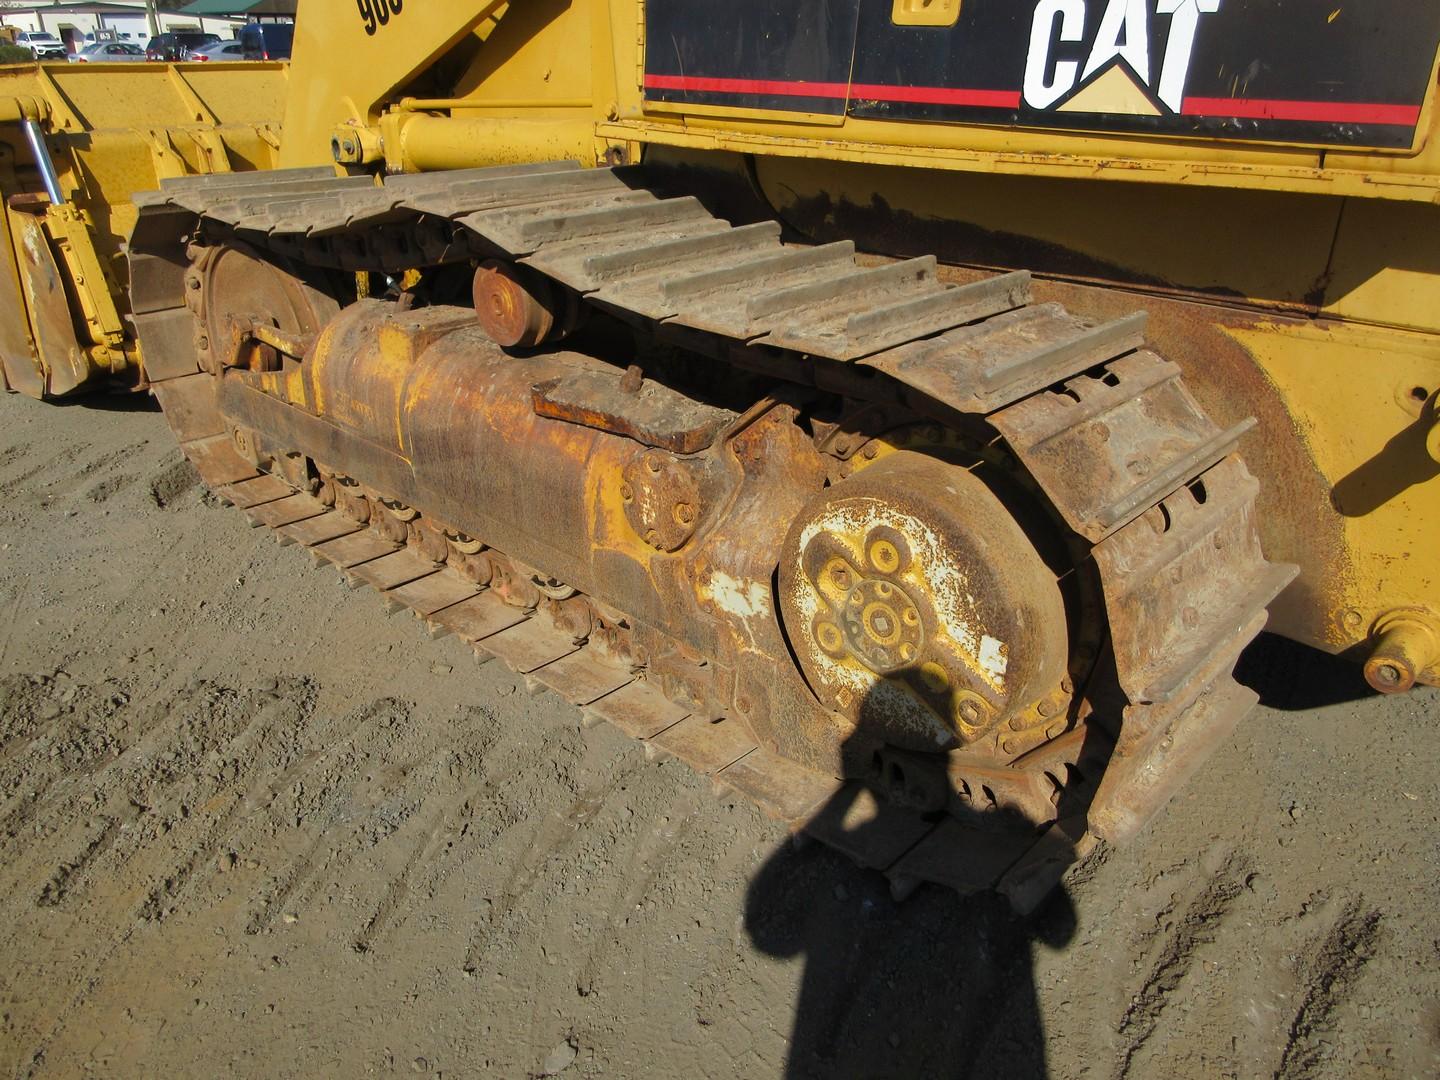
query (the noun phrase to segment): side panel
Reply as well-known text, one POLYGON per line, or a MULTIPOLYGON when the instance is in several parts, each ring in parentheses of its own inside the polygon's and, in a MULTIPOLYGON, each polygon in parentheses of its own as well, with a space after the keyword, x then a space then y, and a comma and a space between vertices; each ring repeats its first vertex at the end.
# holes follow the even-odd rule
POLYGON ((861 0, 822 0, 801 5, 777 5, 767 0, 740 0, 725 5, 684 0, 654 0, 645 7, 647 18, 646 96, 651 101, 797 111, 819 114, 844 114, 861 0))
POLYGON ((1292 0, 966 0, 953 27, 896 26, 890 0, 859 0, 857 46, 851 78, 837 77, 845 65, 834 53, 853 3, 805 4, 779 15, 763 4, 715 5, 706 0, 652 0, 646 7, 645 100, 812 112, 845 110, 856 118, 913 120, 1399 149, 1413 147, 1440 40, 1440 7, 1429 0, 1379 0, 1352 6, 1292 0))

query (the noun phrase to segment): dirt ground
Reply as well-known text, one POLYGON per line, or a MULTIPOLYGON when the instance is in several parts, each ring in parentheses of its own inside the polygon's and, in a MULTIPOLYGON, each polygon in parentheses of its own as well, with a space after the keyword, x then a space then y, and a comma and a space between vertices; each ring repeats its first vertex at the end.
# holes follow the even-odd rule
POLYGON ((637 746, 609 727, 581 731, 576 711, 549 694, 532 698, 499 663, 477 668, 461 644, 427 641, 416 622, 275 542, 203 492, 173 446, 161 416, 141 400, 49 407, 11 396, 0 414, 0 1065, 15 1076, 222 1076, 1009 1077, 1420 1077, 1440 1074, 1440 905, 1437 893, 1437 692, 1384 701, 1369 694, 1353 668, 1263 637, 1241 666, 1266 703, 1138 843, 1091 859, 1034 919, 1019 920, 991 897, 963 899, 929 886, 897 907, 880 879, 815 846, 798 850, 748 805, 718 799, 679 763, 648 763, 637 746))

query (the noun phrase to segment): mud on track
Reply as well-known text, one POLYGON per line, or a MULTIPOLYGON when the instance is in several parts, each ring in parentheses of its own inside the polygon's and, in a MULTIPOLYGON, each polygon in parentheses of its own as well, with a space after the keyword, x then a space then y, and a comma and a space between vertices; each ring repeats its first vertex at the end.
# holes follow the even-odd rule
POLYGON ((426 640, 415 620, 385 610, 205 495, 173 447, 161 417, 140 403, 49 407, 11 396, 0 413, 0 1073, 27 1076, 237 1075, 680 1076, 1422 1077, 1440 1073, 1440 881, 1435 691, 1392 702, 1369 697, 1357 672, 1276 640, 1262 639, 1240 666, 1267 702, 1139 844, 1091 859, 1036 920, 1020 922, 996 902, 927 889, 897 908, 878 879, 815 847, 797 851, 747 805, 718 800, 681 764, 646 762, 638 747, 607 726, 581 732, 577 712, 549 694, 533 698, 498 663, 475 668, 468 648, 426 640))

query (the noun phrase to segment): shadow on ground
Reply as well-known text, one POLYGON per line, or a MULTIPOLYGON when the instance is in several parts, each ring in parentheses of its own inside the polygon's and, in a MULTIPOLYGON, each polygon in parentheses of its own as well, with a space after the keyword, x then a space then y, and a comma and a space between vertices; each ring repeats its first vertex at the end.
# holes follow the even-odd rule
MULTIPOLYGON (((753 946, 770 956, 804 961, 802 984, 795 1004, 786 1078, 946 1078, 993 1077, 1042 1078, 1048 1075, 1045 1038, 1032 971, 1035 948, 1065 948, 1076 934, 1075 906, 1062 885, 1030 917, 1015 915, 1006 899, 990 890, 963 897, 946 888, 925 885, 911 900, 896 904, 882 875, 857 868, 844 856, 811 842, 782 845, 759 870, 747 894, 745 921, 753 946)), ((1263 635, 1242 655, 1236 678, 1256 690, 1267 707, 1302 711, 1372 696, 1356 665, 1273 635, 1263 635)))
POLYGON ((1285 711, 1299 711, 1350 702, 1374 696, 1375 692, 1365 682, 1361 666, 1353 661, 1329 655, 1277 635, 1266 633, 1257 638, 1241 656, 1235 670, 1235 679, 1260 694, 1261 705, 1285 711))
POLYGON ((161 411, 158 402, 149 392, 117 390, 112 392, 99 391, 52 399, 46 404, 66 408, 78 407, 100 412, 145 413, 157 413, 161 411))
POLYGON ((746 926, 755 948, 778 958, 804 957, 803 981, 796 1001, 786 1078, 1046 1077, 1045 1041, 1032 974, 1032 943, 1059 949, 1071 940, 1076 925, 1073 906, 1063 889, 1057 889, 1037 913, 1025 918, 1014 915, 1004 898, 989 892, 963 897, 937 886, 924 886, 904 904, 894 903, 880 874, 858 869, 840 855, 813 842, 801 848, 785 844, 761 867, 747 895, 746 926))
MULTIPOLYGON (((937 880, 973 880, 983 891, 962 895, 947 887, 923 885, 904 903, 893 900, 887 878, 812 840, 783 843, 757 872, 746 895, 745 925, 755 949, 768 955, 804 963, 784 1072, 786 1078, 1042 1078, 1047 1075, 1044 1039, 1032 969, 1035 944, 1061 949, 1075 936, 1075 909, 1062 885, 1029 916, 1016 915, 1005 897, 986 888, 1036 842, 1036 826, 1009 805, 984 811, 955 807, 942 753, 896 752, 887 743, 899 732, 885 711, 899 693, 923 693, 909 666, 883 676, 893 693, 863 701, 842 753, 852 777, 870 770, 866 787, 884 786, 891 797, 875 800, 854 782, 840 789, 811 819, 810 831, 826 836, 864 865, 887 866, 924 848, 930 821, 950 825, 949 858, 937 880)), ((1070 860, 1060 859, 1052 876, 1042 875, 1047 885, 1070 860)))

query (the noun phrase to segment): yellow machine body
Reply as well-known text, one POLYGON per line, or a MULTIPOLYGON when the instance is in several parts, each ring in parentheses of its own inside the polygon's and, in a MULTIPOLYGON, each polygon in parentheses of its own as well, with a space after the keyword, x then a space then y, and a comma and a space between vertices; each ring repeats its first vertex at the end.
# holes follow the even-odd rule
POLYGON ((5 228, 0 231, 0 299, 7 313, 0 336, 5 388, 40 398, 108 384, 137 385, 141 362, 131 326, 123 243, 136 219, 131 196, 168 178, 274 168, 286 92, 285 63, 101 64, 34 64, 0 67, 0 192, 5 198, 5 228), (50 200, 35 156, 22 128, 28 120, 42 137, 63 201, 50 200))

